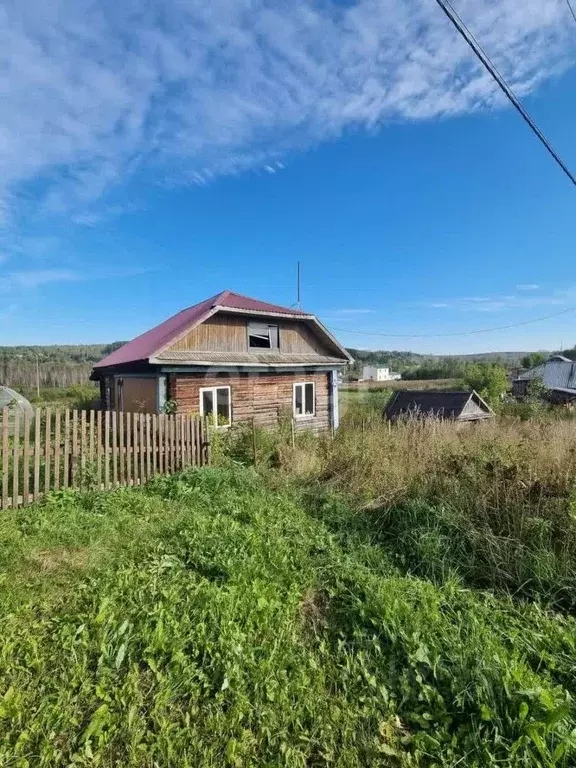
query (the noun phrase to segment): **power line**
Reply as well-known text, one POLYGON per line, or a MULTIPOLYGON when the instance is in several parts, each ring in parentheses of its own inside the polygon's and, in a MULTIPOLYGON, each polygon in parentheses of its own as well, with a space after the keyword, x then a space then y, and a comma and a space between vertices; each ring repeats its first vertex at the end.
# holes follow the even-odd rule
MULTIPOLYGON (((501 89, 553 158, 574 185, 576 185, 576 178, 552 146, 547 138, 538 127, 534 120, 516 96, 502 75, 498 70, 482 47, 448 0, 435 0, 442 10, 479 59, 486 69, 493 77, 501 89)), ((572 12, 572 7, 569 3, 572 12)))
POLYGON ((575 22, 576 22, 576 13, 571 3, 571 0, 566 0, 566 3, 575 22))
POLYGON ((556 313, 525 321, 506 325, 461 332, 444 333, 436 334, 390 334, 379 332, 372 332, 356 330, 348 328, 341 328, 330 326, 332 330, 340 332, 346 332, 360 335, 377 336, 392 338, 427 338, 456 337, 472 335, 506 330, 531 324, 543 321, 576 311, 576 307, 572 307, 556 313))

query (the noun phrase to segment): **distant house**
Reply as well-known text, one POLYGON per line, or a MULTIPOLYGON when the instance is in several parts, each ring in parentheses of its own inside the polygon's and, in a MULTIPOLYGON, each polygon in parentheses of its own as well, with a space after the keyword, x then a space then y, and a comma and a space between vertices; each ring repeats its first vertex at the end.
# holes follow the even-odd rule
POLYGON ((434 418, 442 420, 453 420, 459 422, 468 422, 492 418, 494 413, 488 404, 474 391, 454 391, 406 390, 396 392, 385 410, 385 417, 392 421, 402 418, 434 418))
POLYGON ((392 372, 388 367, 364 366, 363 369, 362 380, 367 381, 375 381, 380 382, 396 380, 401 380, 401 374, 392 372))
POLYGON ((550 400, 559 403, 570 403, 576 399, 576 363, 563 355, 554 355, 543 363, 519 375, 513 382, 512 391, 515 396, 520 397, 527 395, 530 381, 539 381, 548 389, 550 400))
POLYGON ((350 355, 315 316, 297 309, 278 306, 237 294, 228 290, 182 311, 111 353, 94 367, 91 378, 100 382, 102 406, 106 409, 152 413, 165 411, 167 402, 178 413, 196 413, 211 418, 219 427, 253 420, 259 424, 274 424, 282 413, 293 416, 297 426, 319 431, 338 426, 338 375, 342 368, 353 361, 350 355))

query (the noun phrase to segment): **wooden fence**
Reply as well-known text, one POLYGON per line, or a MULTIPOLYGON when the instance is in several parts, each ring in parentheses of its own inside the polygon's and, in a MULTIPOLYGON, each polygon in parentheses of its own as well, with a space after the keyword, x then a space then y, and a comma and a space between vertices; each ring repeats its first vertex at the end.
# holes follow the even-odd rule
POLYGON ((171 474, 187 467, 207 465, 210 460, 209 432, 207 422, 197 417, 178 415, 155 415, 131 413, 38 408, 33 415, 20 413, 16 408, 2 408, 1 415, 0 475, 1 479, 0 509, 27 505, 49 492, 72 487, 89 487, 101 489, 138 485, 159 474, 171 474))

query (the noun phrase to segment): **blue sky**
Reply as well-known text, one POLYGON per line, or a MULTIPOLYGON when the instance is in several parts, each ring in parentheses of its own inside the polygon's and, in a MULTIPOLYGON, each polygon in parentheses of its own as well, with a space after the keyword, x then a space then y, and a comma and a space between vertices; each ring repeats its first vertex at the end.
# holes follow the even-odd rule
MULTIPOLYGON (((548 348, 576 344, 576 312, 510 330, 466 336, 445 335, 527 321, 576 307, 574 249, 576 192, 454 33, 434 2, 424 0, 336 2, 229 0, 121 4, 64 0, 47 8, 37 0, 9 1, 0 17, 0 89, 5 97, 0 119, 0 344, 87 343, 130 338, 178 310, 226 288, 287 305, 295 302, 296 261, 303 262, 303 308, 317 313, 348 346, 443 353, 548 348)), ((576 169, 574 137, 576 28, 564 3, 541 0, 461 0, 458 9, 572 169, 576 169)))

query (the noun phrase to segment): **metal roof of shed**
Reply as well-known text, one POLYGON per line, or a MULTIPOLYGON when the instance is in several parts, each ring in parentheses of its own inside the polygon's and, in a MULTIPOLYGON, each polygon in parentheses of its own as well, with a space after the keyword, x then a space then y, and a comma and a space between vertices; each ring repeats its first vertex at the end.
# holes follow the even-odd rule
POLYGON ((556 356, 522 374, 518 377, 517 381, 528 381, 538 379, 542 380, 543 384, 549 389, 566 389, 576 391, 576 362, 562 356, 556 356))
POLYGON ((385 414, 388 419, 395 419, 402 416, 428 416, 443 419, 475 420, 493 417, 494 413, 485 401, 474 391, 446 391, 424 390, 406 390, 396 392, 386 409, 385 414), (477 408, 467 413, 467 405, 472 401, 477 408))

